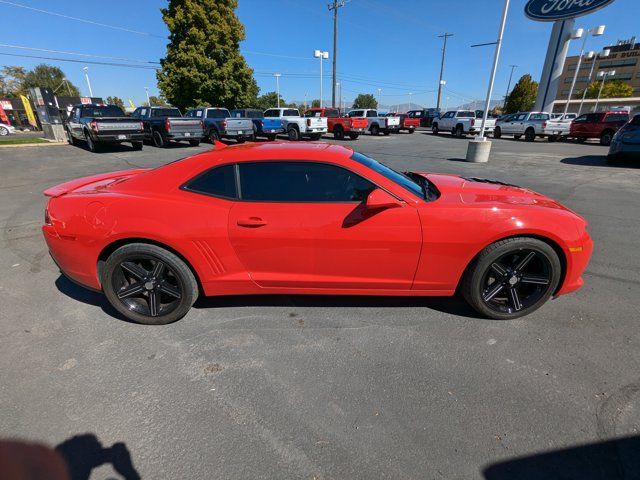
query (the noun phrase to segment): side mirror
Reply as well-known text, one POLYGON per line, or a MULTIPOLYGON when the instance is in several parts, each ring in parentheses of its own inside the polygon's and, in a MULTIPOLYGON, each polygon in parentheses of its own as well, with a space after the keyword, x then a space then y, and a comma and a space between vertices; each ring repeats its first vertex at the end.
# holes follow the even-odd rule
POLYGON ((402 202, 387 192, 379 188, 376 188, 369 194, 366 200, 365 204, 366 210, 381 210, 398 207, 402 206, 402 202))

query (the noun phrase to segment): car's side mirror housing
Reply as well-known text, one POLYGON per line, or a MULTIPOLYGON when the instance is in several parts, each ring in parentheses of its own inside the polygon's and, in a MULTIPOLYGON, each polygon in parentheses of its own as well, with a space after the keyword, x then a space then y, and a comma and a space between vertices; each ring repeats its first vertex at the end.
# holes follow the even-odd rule
POLYGON ((402 202, 389 193, 379 188, 375 188, 368 196, 365 202, 365 206, 367 210, 382 210, 391 208, 402 207, 402 202))

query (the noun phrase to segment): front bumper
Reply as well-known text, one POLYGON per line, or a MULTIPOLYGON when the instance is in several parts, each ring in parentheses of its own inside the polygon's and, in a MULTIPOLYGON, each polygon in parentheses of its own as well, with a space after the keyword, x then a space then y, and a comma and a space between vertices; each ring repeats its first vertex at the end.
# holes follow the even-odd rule
POLYGON ((584 283, 582 276, 587 266, 592 254, 594 245, 593 241, 585 229, 580 239, 575 246, 570 246, 570 251, 566 254, 567 258, 566 271, 565 278, 560 288, 556 293, 555 296, 566 294, 578 290, 584 283))

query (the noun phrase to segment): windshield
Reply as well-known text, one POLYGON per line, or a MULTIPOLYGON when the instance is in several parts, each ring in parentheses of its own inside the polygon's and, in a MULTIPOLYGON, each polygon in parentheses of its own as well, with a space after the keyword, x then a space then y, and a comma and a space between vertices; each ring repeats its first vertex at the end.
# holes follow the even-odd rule
POLYGON ((368 167, 409 191, 420 198, 425 198, 423 187, 417 182, 405 175, 400 173, 381 163, 360 153, 356 152, 350 157, 355 161, 368 167))
POLYGON ((114 105, 110 105, 106 106, 87 106, 83 107, 82 116, 87 117, 124 117, 125 115, 123 111, 118 107, 114 105))

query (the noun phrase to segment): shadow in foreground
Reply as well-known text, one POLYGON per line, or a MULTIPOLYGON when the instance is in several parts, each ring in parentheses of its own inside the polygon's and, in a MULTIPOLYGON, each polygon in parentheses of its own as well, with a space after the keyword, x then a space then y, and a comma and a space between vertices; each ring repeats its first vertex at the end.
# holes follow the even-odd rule
POLYGON ((623 158, 613 163, 607 163, 607 157, 603 155, 587 155, 585 156, 565 158, 561 160, 561 163, 570 165, 589 166, 616 168, 640 168, 640 159, 638 158, 629 157, 623 158))
POLYGON ((494 464, 484 469, 483 473, 486 480, 634 480, 640 479, 640 436, 624 438, 601 442, 529 456, 494 464))
POLYGON ((57 452, 61 454, 67 464, 71 480, 88 480, 93 469, 107 463, 126 480, 139 480, 141 477, 133 465, 130 453, 125 444, 120 442, 114 443, 111 447, 105 448, 94 434, 83 434, 67 439, 55 448, 57 452))

